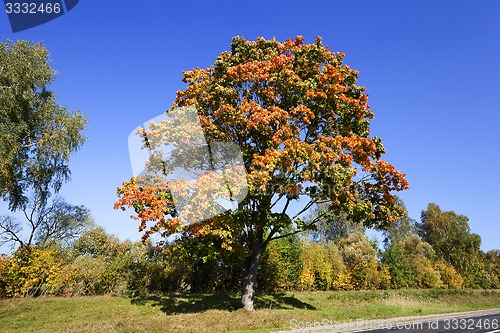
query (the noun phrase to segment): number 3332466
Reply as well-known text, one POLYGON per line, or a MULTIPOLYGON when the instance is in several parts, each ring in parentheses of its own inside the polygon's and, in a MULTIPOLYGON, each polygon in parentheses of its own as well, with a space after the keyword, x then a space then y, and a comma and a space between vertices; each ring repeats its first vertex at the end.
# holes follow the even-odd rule
POLYGON ((16 2, 11 3, 7 2, 5 5, 7 14, 54 14, 59 14, 61 11, 61 4, 57 2, 55 3, 50 3, 50 2, 38 4, 36 3, 30 3, 26 2, 22 3, 16 2))

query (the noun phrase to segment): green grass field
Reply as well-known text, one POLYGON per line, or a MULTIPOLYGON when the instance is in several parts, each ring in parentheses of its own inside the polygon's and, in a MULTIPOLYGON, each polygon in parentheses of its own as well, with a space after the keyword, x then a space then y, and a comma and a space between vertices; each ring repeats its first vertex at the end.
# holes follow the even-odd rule
POLYGON ((133 297, 119 296, 102 296, 69 298, 47 297, 0 300, 0 332, 184 332, 268 332, 290 328, 290 321, 295 320, 300 322, 330 320, 337 322, 362 319, 384 318, 496 308, 500 308, 500 291, 460 290, 402 290, 398 291, 338 292, 287 293, 271 295, 258 295, 256 300, 257 310, 252 314, 238 308, 239 300, 237 295, 222 294, 212 295, 193 295, 175 294, 133 297))

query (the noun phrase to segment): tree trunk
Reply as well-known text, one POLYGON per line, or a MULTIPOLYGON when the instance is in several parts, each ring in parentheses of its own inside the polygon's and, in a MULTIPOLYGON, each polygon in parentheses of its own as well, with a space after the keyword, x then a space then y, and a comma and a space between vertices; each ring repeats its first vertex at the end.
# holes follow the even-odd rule
POLYGON ((246 264, 243 280, 242 293, 242 304, 244 309, 248 311, 254 311, 254 298, 256 286, 258 269, 261 258, 262 251, 261 244, 256 243, 253 250, 251 256, 247 259, 246 264))

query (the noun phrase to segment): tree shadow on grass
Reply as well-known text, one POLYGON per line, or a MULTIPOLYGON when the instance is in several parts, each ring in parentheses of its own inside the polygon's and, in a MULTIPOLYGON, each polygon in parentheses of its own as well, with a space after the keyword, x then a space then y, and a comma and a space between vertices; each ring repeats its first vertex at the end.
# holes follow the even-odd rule
MULTIPOLYGON (((167 314, 175 314, 198 313, 213 309, 227 311, 234 311, 241 308, 241 300, 239 295, 226 293, 208 294, 182 294, 151 295, 139 295, 129 296, 132 305, 149 305, 155 307, 159 307, 161 311, 167 314)), ((283 294, 260 295, 256 295, 254 303, 256 309, 300 309, 317 310, 314 306, 301 301, 291 294, 283 294)))

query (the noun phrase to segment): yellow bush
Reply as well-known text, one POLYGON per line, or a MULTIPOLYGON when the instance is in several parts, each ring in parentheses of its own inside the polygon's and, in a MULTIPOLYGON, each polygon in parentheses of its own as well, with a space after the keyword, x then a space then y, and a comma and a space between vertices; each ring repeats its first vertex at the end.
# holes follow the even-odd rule
POLYGON ((4 296, 11 297, 15 297, 34 296, 46 294, 56 294, 61 293, 64 283, 64 274, 65 270, 63 261, 55 250, 51 249, 21 248, 14 253, 12 257, 3 256, 0 264, 2 286, 4 296))
POLYGON ((350 277, 342 258, 335 244, 333 242, 329 243, 305 243, 302 258, 303 263, 301 272, 299 276, 299 287, 303 290, 344 290, 351 289, 349 281, 350 277))
POLYGON ((446 289, 459 289, 463 287, 463 279, 460 274, 456 271, 454 267, 448 264, 442 260, 436 262, 435 267, 438 272, 439 272, 442 283, 443 282, 442 286, 446 289))

